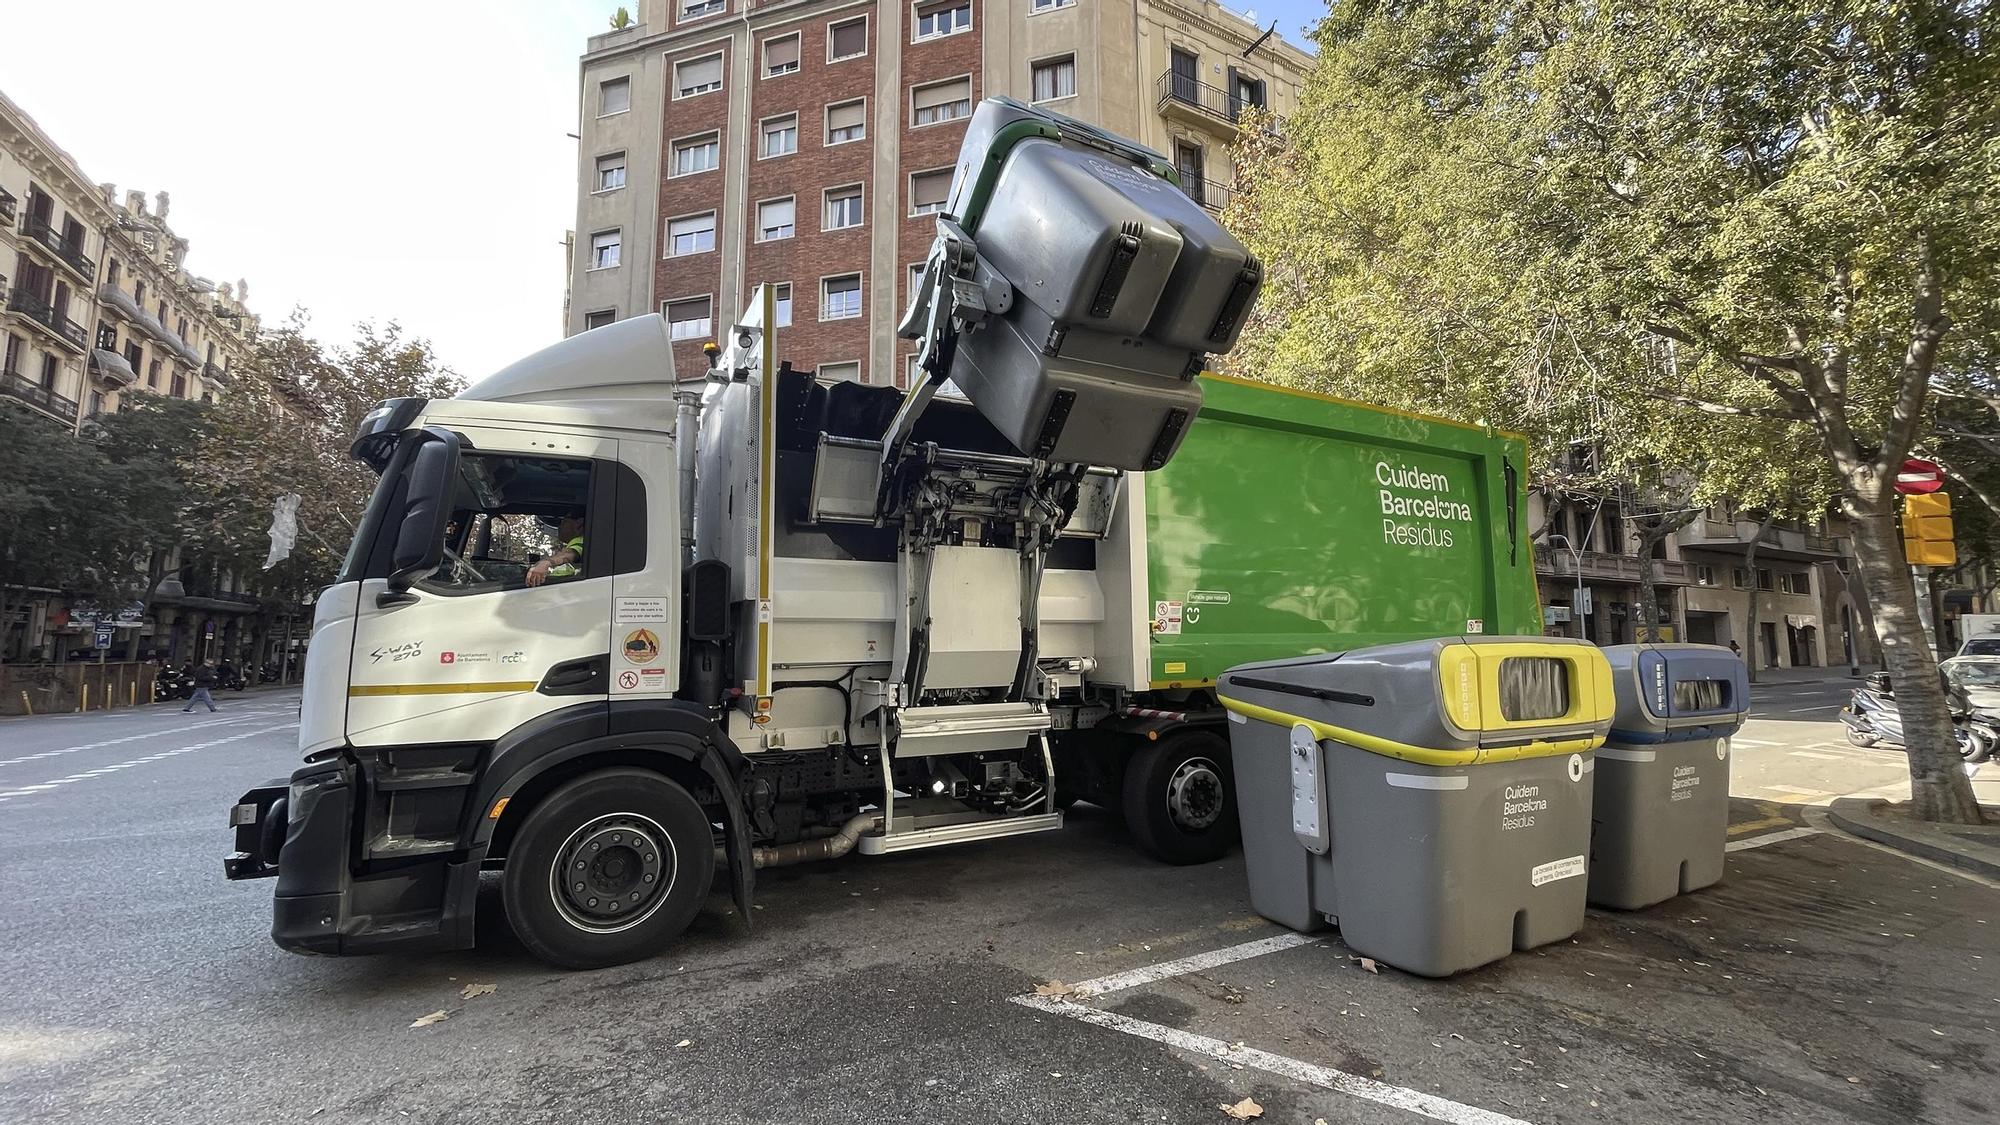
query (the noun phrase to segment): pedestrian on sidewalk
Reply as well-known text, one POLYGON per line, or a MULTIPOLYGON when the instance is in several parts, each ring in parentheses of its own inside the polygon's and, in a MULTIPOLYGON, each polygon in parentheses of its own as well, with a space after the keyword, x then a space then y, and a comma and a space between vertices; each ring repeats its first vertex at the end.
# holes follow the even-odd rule
POLYGON ((190 714, 197 703, 205 703, 211 713, 218 711, 211 694, 217 682, 217 675, 214 660, 205 660, 194 672, 195 692, 183 711, 190 714))

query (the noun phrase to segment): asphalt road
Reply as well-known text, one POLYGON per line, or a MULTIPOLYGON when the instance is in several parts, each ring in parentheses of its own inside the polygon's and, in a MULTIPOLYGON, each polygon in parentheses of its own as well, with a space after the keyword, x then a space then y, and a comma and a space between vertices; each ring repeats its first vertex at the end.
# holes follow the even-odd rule
POLYGON ((1822 684, 1760 690, 1756 717, 1739 740, 1733 854, 1724 884, 1640 913, 1593 913, 1577 938, 1441 982, 1362 968, 1331 933, 1296 939, 1250 911, 1239 856, 1203 868, 1163 868, 1135 854, 1107 816, 1079 805, 1064 832, 967 847, 764 872, 750 933, 718 896, 677 950, 651 962, 588 974, 555 973, 530 960, 512 939, 490 893, 482 903, 481 948, 463 954, 330 960, 285 955, 267 941, 270 884, 224 882, 225 809, 245 787, 292 768, 296 694, 225 696, 215 717, 164 708, 0 722, 0 1122, 855 1121, 1228 1122, 1219 1106, 1255 1097, 1267 1122, 1399 1122, 1990 1122, 2000 1115, 2000 889, 1820 831, 1804 794, 1893 787, 1900 759, 1844 746, 1822 684), (1050 980, 1098 982, 1088 997, 1035 998, 1050 980))

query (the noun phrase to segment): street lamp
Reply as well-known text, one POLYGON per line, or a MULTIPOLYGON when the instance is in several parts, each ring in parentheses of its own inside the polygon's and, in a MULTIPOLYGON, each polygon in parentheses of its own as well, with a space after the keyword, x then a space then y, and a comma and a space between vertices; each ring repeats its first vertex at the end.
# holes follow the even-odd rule
POLYGON ((1573 574, 1575 578, 1575 593, 1572 603, 1572 611, 1577 639, 1584 639, 1583 587, 1583 578, 1581 564, 1582 551, 1574 546, 1567 536, 1558 533, 1546 536, 1546 541, 1552 544, 1559 542, 1564 550, 1571 554, 1573 561, 1573 574))

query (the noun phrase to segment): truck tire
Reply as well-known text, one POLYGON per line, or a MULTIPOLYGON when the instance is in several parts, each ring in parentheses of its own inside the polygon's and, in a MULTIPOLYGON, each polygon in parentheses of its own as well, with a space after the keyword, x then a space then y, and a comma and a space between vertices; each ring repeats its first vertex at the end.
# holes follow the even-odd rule
POLYGON ((709 818, 684 787, 650 770, 607 769, 579 777, 554 790, 532 810, 513 841, 503 875, 503 903, 510 926, 528 950, 543 961, 566 969, 589 969, 617 965, 656 955, 687 928, 709 893, 714 871, 714 842, 709 818))
POLYGON ((1128 761, 1123 782, 1123 813, 1128 829, 1143 849, 1165 862, 1180 866, 1220 860, 1238 841, 1240 833, 1228 744, 1222 736, 1207 731, 1189 730, 1143 747, 1128 761))

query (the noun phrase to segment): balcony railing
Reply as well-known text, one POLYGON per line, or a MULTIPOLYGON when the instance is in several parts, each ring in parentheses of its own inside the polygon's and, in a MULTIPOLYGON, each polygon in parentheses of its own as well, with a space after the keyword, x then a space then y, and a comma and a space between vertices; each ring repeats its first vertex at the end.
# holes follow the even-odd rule
MULTIPOLYGON (((1193 110, 1209 118, 1235 126, 1241 121, 1247 110, 1264 108, 1252 102, 1183 74, 1170 70, 1161 74, 1156 81, 1156 110, 1165 111, 1178 106, 1193 110)), ((1265 131, 1276 134, 1282 121, 1278 118, 1265 112, 1265 131)))
POLYGON ((48 220, 31 214, 21 218, 20 231, 23 236, 41 244, 88 282, 95 282, 96 262, 83 253, 80 246, 66 241, 48 220))
MULTIPOLYGON (((1642 561, 1638 556, 1612 554, 1604 552, 1584 551, 1581 555, 1581 571, 1584 578, 1637 584, 1640 578, 1642 561)), ((1538 543, 1535 548, 1536 566, 1540 573, 1573 578, 1578 574, 1578 557, 1569 551, 1538 543)), ((1667 585, 1687 585, 1693 582, 1693 571, 1690 565, 1680 561, 1655 559, 1653 563, 1655 582, 1667 585)))
POLYGON ((1184 175, 1181 184, 1182 190, 1203 207, 1212 212, 1219 213, 1226 208, 1233 194, 1233 188, 1215 182, 1204 177, 1194 178, 1184 175))
POLYGON ((226 387, 230 381, 229 374, 220 366, 212 362, 204 362, 201 366, 201 374, 204 379, 209 380, 226 387))
POLYGON ((0 393, 24 401, 73 425, 77 421, 78 404, 74 401, 56 394, 51 390, 17 374, 10 373, 0 376, 0 393))
POLYGON ((83 327, 55 310, 52 305, 27 289, 15 287, 10 292, 7 304, 8 311, 19 313, 40 324, 79 351, 86 348, 86 335, 83 327))

